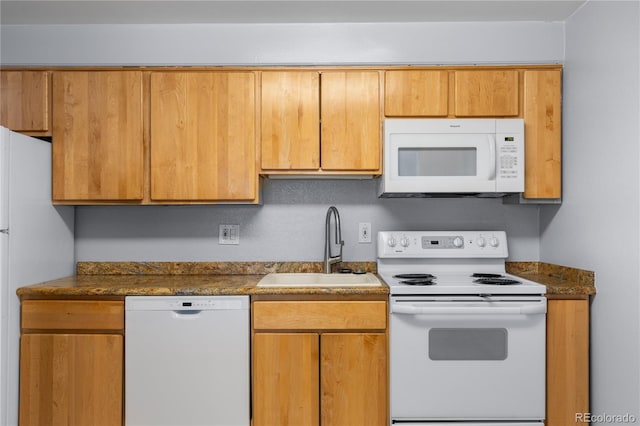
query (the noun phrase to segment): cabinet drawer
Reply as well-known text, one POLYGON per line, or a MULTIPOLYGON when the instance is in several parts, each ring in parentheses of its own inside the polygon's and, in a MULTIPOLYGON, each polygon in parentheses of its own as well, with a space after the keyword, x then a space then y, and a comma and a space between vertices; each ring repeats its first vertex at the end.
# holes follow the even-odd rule
POLYGON ((253 315, 253 326, 255 330, 266 329, 300 330, 329 329, 349 330, 358 329, 375 329, 379 330, 386 329, 387 323, 387 307, 385 301, 349 301, 345 302, 325 301, 264 301, 253 303, 252 311, 253 315))
POLYGON ((44 330, 48 329, 93 330, 124 330, 124 303, 120 301, 87 301, 27 300, 22 302, 22 329, 33 329, 44 330))

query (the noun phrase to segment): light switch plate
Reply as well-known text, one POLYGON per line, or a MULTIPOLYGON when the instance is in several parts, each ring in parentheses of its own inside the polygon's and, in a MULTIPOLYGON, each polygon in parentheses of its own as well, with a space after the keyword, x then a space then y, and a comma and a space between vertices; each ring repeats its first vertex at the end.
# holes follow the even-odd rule
POLYGON ((221 224, 219 227, 219 245, 239 245, 239 225, 234 225, 221 224))

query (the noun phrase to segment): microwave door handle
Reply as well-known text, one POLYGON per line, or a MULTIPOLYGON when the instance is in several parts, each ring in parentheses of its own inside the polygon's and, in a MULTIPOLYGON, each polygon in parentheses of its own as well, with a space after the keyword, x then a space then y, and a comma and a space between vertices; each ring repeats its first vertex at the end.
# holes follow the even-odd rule
POLYGON ((488 179, 492 181, 496 179, 496 139, 494 134, 488 134, 489 149, 490 165, 488 179))

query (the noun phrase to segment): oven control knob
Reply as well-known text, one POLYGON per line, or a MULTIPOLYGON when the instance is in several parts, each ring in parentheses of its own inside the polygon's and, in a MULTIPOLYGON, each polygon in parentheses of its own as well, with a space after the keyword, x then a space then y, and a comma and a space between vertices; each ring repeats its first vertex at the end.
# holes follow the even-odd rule
POLYGON ((489 245, 492 247, 498 247, 499 245, 499 240, 495 237, 493 237, 489 239, 489 245))
POLYGON ((462 238, 458 237, 455 237, 452 242, 453 242, 453 245, 458 248, 462 247, 464 242, 462 238))
POLYGON ((391 247, 395 247, 397 243, 396 239, 394 237, 390 237, 387 241, 388 246, 391 247))
POLYGON ((404 237, 400 240, 400 245, 405 248, 409 246, 410 242, 410 240, 408 238, 404 237))
POLYGON ((479 237, 476 242, 477 246, 482 248, 486 246, 486 241, 484 237, 479 237))

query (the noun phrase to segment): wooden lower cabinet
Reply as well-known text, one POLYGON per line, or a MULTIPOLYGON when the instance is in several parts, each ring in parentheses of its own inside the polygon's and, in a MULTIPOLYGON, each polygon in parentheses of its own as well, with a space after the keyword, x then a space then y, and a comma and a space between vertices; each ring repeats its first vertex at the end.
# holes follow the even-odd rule
POLYGON ((321 425, 384 425, 388 423, 386 396, 387 378, 387 339, 385 333, 329 333, 321 335, 321 425))
POLYGON ((253 346, 253 425, 304 425, 315 426, 319 424, 319 336, 315 333, 262 333, 254 335, 253 346))
POLYGON ((122 425, 122 404, 123 368, 122 364, 123 336, 114 335, 28 334, 22 337, 21 350, 20 425, 53 425, 58 424, 81 425, 122 425))
POLYGON ((124 338, 123 333, 124 311, 122 302, 70 301, 24 301, 22 312, 22 331, 20 347, 20 389, 19 422, 21 426, 36 425, 93 425, 108 426, 123 425, 123 376, 124 338), (113 321, 119 315, 119 321, 113 321), (86 328, 95 327, 95 331, 86 328))
MULTIPOLYGON (((321 312, 320 306, 326 311, 327 306, 333 309, 341 303, 322 304, 304 301, 299 313, 313 319, 310 324, 319 327, 302 331, 292 324, 293 318, 283 316, 283 330, 279 330, 273 318, 280 316, 277 304, 265 309, 253 309, 254 326, 252 351, 253 377, 252 397, 253 409, 253 426, 325 426, 388 425, 388 342, 385 319, 381 330, 351 329, 346 324, 344 329, 323 329, 320 323, 322 313, 313 317, 304 314, 321 312), (275 316, 268 319, 255 317, 262 315, 271 315, 270 311, 275 316)), ((371 308, 376 312, 378 303, 381 309, 371 316, 386 316, 386 302, 363 302, 358 317, 362 311, 371 308)), ((349 308, 359 307, 352 302, 345 302, 345 310, 339 317, 347 319, 344 324, 355 323, 350 321, 349 308)), ((291 302, 283 302, 282 307, 285 311, 291 307, 291 302)), ((373 318, 371 323, 379 324, 381 318, 373 318)), ((260 303, 270 304, 278 302, 254 302, 254 306, 260 303)), ((360 325, 364 324, 361 318, 354 321, 360 325)), ((302 316, 299 324, 306 324, 302 316)))
POLYGON ((584 425, 576 419, 576 413, 589 413, 589 299, 572 300, 560 299, 552 299, 548 301, 547 314, 547 371, 546 426, 555 426, 584 425))

